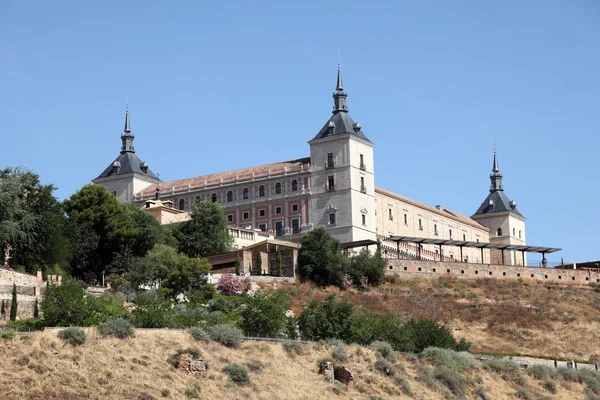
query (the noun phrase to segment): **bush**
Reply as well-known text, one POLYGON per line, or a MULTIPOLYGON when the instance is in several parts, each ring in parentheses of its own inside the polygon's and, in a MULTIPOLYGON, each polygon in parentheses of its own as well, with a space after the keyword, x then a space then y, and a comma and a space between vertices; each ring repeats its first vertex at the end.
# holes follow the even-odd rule
POLYGON ((246 364, 248 368, 251 372, 257 373, 257 374, 262 372, 263 368, 265 367, 260 361, 252 359, 246 364))
POLYGON ((489 361, 485 365, 485 367, 500 374, 504 380, 516 382, 518 384, 523 385, 525 382, 520 370, 519 366, 513 361, 506 359, 494 359, 489 361))
POLYGON ((388 342, 380 341, 375 341, 371 343, 370 347, 374 350, 385 359, 392 362, 395 362, 397 358, 392 347, 388 342))
POLYGON ((247 297, 245 307, 241 310, 241 315, 243 319, 241 327, 247 334, 265 336, 279 337, 284 334, 288 320, 286 313, 291 305, 291 301, 286 291, 282 289, 278 290, 266 291, 259 290, 252 295, 247 297))
POLYGON ((516 395, 517 398, 525 400, 533 400, 534 398, 527 388, 523 387, 520 387, 517 392, 516 395))
POLYGON ((10 340, 14 338, 16 334, 15 333, 14 331, 10 330, 6 331, 3 331, 0 337, 1 338, 5 340, 10 340))
POLYGON ((586 370, 579 370, 578 373, 580 381, 586 384, 591 391, 596 394, 600 394, 600 376, 595 371, 584 369, 586 370))
POLYGON ((543 385, 546 390, 553 394, 556 394, 557 390, 556 384, 555 382, 550 380, 551 379, 547 379, 545 380, 543 385))
POLYGON ((391 376, 395 375, 396 371, 396 368, 392 364, 385 360, 377 360, 374 365, 375 369, 387 376, 391 376))
POLYGON ((219 281, 216 286, 216 290, 220 293, 224 295, 232 296, 237 295, 242 295, 248 292, 250 288, 250 282, 247 280, 239 279, 231 275, 224 275, 219 281))
POLYGON ((208 341, 210 340, 210 336, 206 331, 199 327, 193 327, 188 330, 188 331, 193 338, 197 341, 208 341))
POLYGON ((452 350, 432 347, 427 347, 421 355, 437 367, 446 367, 455 372, 460 372, 464 370, 475 369, 477 368, 477 362, 471 354, 462 352, 456 352, 452 350))
POLYGON ((350 359, 349 358, 346 345, 340 344, 342 345, 337 345, 333 348, 332 353, 331 355, 334 360, 340 362, 346 362, 350 359))
POLYGON ((396 375, 395 380, 396 383, 401 389, 404 394, 410 397, 413 395, 412 389, 410 383, 407 379, 402 376, 398 375, 396 375))
POLYGON ((157 290, 152 290, 139 293, 136 297, 135 302, 137 307, 133 312, 132 320, 135 326, 139 328, 163 328, 168 326, 173 316, 173 311, 171 307, 171 301, 165 297, 162 293, 157 290))
POLYGON ((557 374, 556 370, 547 366, 541 365, 533 365, 526 370, 527 374, 537 379, 542 380, 549 378, 555 378, 557 374))
POLYGON ((243 340, 244 336, 241 330, 240 330, 234 326, 227 324, 220 324, 213 327, 210 332, 210 338, 215 341, 227 347, 236 348, 240 345, 243 340))
POLYGON ((86 340, 87 336, 83 330, 79 328, 67 328, 58 332, 58 337, 66 343, 70 344, 74 346, 78 346, 84 344, 86 340))
POLYGON ((462 397, 468 385, 468 381, 462 377, 455 371, 451 369, 444 365, 435 368, 434 373, 435 378, 443 384, 453 393, 458 397, 462 397))
POLYGON ((488 397, 487 390, 483 387, 479 387, 476 392, 477 398, 479 400, 490 400, 489 395, 488 397))
POLYGON ((20 332, 29 331, 35 331, 42 330, 45 326, 45 320, 42 318, 26 318, 28 319, 23 319, 15 321, 11 321, 5 325, 8 328, 10 328, 20 332))
POLYGON ((249 373, 247 369, 241 365, 236 363, 234 363, 226 366, 223 370, 229 377, 232 382, 238 385, 246 385, 250 383, 249 373))
POLYGON ((285 342, 281 344, 283 345, 284 350, 288 355, 289 356, 295 356, 301 354, 302 350, 302 346, 301 343, 293 342, 285 342))
POLYGON ((576 370, 564 367, 561 367, 556 370, 556 374, 562 379, 568 382, 580 382, 578 371, 576 370))
POLYGON ((134 328, 130 322, 121 318, 115 318, 100 324, 97 328, 99 334, 103 336, 109 336, 121 339, 125 339, 134 335, 134 328))

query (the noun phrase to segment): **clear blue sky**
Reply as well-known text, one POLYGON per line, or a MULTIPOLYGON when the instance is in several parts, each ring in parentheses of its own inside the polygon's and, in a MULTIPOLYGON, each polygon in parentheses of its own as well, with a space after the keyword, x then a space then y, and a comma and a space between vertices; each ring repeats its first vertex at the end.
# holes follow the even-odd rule
POLYGON ((0 0, 0 166, 24 166, 40 174, 43 181, 58 186, 57 195, 63 199, 97 176, 118 154, 127 92, 137 153, 164 181, 307 156, 310 140, 330 116, 339 47, 350 112, 375 144, 376 185, 431 205, 438 204, 470 216, 487 196, 495 135, 506 192, 527 218, 527 243, 564 248, 549 260, 600 260, 599 152, 600 102, 600 3, 594 0, 542 0, 490 2, 472 1, 303 1, 299 2, 197 1, 157 2, 144 1, 35 1, 0 0))

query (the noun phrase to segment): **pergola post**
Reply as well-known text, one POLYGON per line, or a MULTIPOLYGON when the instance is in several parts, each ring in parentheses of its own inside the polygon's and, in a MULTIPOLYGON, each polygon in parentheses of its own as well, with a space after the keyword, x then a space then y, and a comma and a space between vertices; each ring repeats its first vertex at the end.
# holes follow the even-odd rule
POLYGON ((417 244, 418 254, 419 259, 421 259, 421 248, 420 244, 417 244))
POLYGON ((463 257, 463 246, 459 246, 460 248, 460 262, 463 262, 464 258, 463 257))
POLYGON ((522 258, 523 264, 521 265, 525 266, 525 252, 523 249, 522 254, 522 258))
POLYGON ((440 244, 439 246, 440 260, 441 261, 443 261, 442 245, 440 244))
POLYGON ((504 249, 501 250, 502 254, 502 265, 505 265, 505 256, 504 249))
POLYGON ((483 247, 480 248, 481 252, 481 263, 484 264, 484 256, 483 247))
POLYGON ((397 259, 400 259, 400 247, 399 243, 401 242, 397 241, 396 244, 397 242, 397 259))

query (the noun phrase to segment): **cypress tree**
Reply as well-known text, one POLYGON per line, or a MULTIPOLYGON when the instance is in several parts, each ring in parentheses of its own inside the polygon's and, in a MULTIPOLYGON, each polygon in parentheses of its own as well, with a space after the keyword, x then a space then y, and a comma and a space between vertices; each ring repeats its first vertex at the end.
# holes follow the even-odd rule
POLYGON ((36 298, 34 307, 33 316, 35 318, 39 318, 39 312, 38 299, 36 298))
POLYGON ((278 277, 279 277, 283 276, 282 267, 281 251, 280 251, 279 247, 277 247, 276 254, 276 272, 278 277))
POLYGON ((262 260, 261 253, 258 251, 256 251, 257 263, 257 275, 262 275, 262 260))
POLYGON ((17 295, 16 284, 13 284, 12 297, 12 301, 10 313, 10 318, 11 322, 16 320, 17 312, 17 295))
POLYGON ((239 253, 236 256, 235 270, 235 274, 238 276, 242 275, 241 274, 241 263, 239 253))
POLYGON ((0 318, 4 319, 5 317, 6 312, 6 308, 4 299, 2 299, 2 301, 0 311, 0 318))

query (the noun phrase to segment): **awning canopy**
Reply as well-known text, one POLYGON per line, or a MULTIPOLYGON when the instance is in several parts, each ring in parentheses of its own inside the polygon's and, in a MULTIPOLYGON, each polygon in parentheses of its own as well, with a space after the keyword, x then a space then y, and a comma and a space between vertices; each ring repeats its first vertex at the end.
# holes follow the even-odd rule
POLYGON ((466 247, 484 249, 515 250, 524 252, 545 253, 552 253, 562 250, 558 248, 524 245, 504 244, 497 243, 477 242, 456 240, 452 240, 429 238, 425 238, 402 236, 391 236, 385 240, 396 242, 402 242, 418 244, 426 244, 446 246, 466 247))

